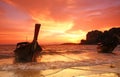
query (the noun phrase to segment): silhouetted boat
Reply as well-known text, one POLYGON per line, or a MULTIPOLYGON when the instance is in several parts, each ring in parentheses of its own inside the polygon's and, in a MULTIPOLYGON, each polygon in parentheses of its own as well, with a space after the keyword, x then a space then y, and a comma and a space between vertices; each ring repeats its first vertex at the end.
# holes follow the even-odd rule
POLYGON ((27 42, 23 42, 17 43, 16 48, 14 51, 15 57, 15 61, 13 62, 23 62, 21 63, 28 62, 36 62, 36 59, 39 54, 40 56, 40 53, 42 50, 41 46, 38 44, 37 40, 39 32, 39 31, 41 24, 35 24, 35 29, 33 41, 31 43, 27 42))

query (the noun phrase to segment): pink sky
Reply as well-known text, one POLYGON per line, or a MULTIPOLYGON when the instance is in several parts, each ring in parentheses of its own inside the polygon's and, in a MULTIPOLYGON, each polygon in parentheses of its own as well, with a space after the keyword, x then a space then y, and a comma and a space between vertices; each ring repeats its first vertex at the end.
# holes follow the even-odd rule
POLYGON ((62 43, 67 42, 71 42, 76 43, 80 42, 81 39, 85 39, 87 37, 85 37, 87 32, 93 30, 104 30, 109 29, 113 27, 120 27, 120 0, 0 0, 0 44, 16 44, 17 42, 26 41, 32 41, 33 38, 34 26, 35 23, 41 23, 41 28, 38 40, 39 43, 44 44, 62 43))

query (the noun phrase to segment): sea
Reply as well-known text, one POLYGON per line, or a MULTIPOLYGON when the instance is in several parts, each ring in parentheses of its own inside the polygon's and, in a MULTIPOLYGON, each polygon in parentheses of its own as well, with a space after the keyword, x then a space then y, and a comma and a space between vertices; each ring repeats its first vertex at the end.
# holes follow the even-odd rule
POLYGON ((15 45, 0 45, 0 77, 120 77, 120 45, 117 46, 111 54, 105 53, 98 53, 97 50, 96 45, 42 45, 42 48, 43 50, 40 55, 37 59, 37 62, 23 63, 14 63, 14 51, 16 47, 15 45))

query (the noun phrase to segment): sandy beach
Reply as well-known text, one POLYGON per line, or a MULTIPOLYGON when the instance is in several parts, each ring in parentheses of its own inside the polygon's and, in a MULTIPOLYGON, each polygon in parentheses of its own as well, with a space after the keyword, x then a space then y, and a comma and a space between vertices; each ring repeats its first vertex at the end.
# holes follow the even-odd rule
POLYGON ((26 64, 21 63, 13 64, 13 62, 14 58, 2 59, 0 61, 0 77, 65 77, 63 76, 68 77, 120 77, 119 75, 120 73, 120 64, 119 53, 115 55, 113 54, 99 54, 95 52, 90 52, 88 53, 82 53, 75 56, 73 56, 77 54, 71 54, 73 57, 71 58, 78 59, 80 60, 73 60, 66 58, 69 57, 70 57, 70 54, 69 55, 66 53, 63 54, 64 56, 57 55, 54 54, 54 56, 57 58, 52 58, 53 54, 51 55, 44 54, 43 59, 39 58, 37 63, 24 63, 26 64), (90 57, 94 55, 93 54, 97 56, 92 57, 90 57), (68 56, 67 57, 63 57, 66 56, 68 56), (51 59, 46 59, 49 58, 51 59))
POLYGON ((0 66, 1 71, 0 72, 0 77, 65 77, 63 76, 70 77, 119 77, 120 71, 120 61, 119 63, 107 64, 96 65, 92 66, 94 65, 90 66, 81 66, 81 64, 77 63, 78 64, 72 63, 68 63, 70 64, 66 67, 67 64, 62 62, 63 63, 58 62, 56 63, 51 63, 53 64, 47 63, 39 63, 35 64, 37 63, 20 64, 8 65, 4 65, 0 66))

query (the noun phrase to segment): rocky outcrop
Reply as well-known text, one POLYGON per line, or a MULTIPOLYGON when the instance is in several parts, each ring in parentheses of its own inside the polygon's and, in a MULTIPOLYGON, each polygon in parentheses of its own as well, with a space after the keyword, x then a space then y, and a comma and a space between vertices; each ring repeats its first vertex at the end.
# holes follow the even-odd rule
POLYGON ((107 53, 112 53, 115 47, 119 44, 120 44, 120 28, 111 28, 110 30, 102 32, 97 30, 88 32, 86 36, 86 40, 81 40, 81 43, 79 44, 98 44, 98 48, 97 46, 98 52, 107 53))
MULTIPOLYGON (((95 30, 93 31, 88 32, 86 36, 86 40, 84 40, 82 39, 80 43, 81 44, 91 44, 89 45, 93 44, 91 45, 96 44, 97 44, 101 41, 103 40, 104 41, 111 39, 112 41, 113 38, 111 37, 116 37, 118 41, 118 38, 120 41, 120 28, 111 28, 110 30, 102 32, 102 31, 95 30), (106 39, 105 40, 105 38, 106 38, 106 39)), ((119 40, 118 42, 120 43, 119 40)), ((109 41, 108 40, 108 42, 109 42, 109 41)))
POLYGON ((100 31, 96 30, 95 31, 91 31, 87 33, 86 38, 86 40, 81 40, 81 44, 97 44, 98 42, 98 38, 102 36, 100 35, 104 34, 100 31))

